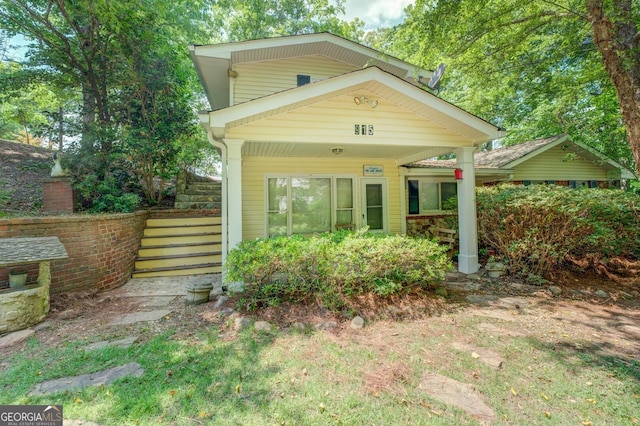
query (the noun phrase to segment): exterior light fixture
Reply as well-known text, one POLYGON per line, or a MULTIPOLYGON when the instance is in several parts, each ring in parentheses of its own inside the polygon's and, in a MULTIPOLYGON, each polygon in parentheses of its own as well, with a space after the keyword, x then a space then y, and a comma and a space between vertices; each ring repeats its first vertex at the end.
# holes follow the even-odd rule
POLYGON ((378 101, 373 99, 370 99, 363 95, 364 96, 354 97, 354 103, 357 105, 364 103, 370 104, 372 108, 376 108, 377 104, 378 106, 378 101))
POLYGON ((456 168, 454 171, 454 176, 456 180, 462 180, 463 178, 463 170, 459 168, 456 168))
POLYGON ((339 155, 343 153, 344 149, 341 147, 333 147, 332 149, 331 147, 331 152, 336 155, 339 155))

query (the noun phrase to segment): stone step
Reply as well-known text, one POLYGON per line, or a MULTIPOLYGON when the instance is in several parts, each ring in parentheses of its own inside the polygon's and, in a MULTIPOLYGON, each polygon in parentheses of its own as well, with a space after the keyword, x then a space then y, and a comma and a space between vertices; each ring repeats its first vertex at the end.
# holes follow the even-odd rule
POLYGON ((211 189, 220 191, 221 187, 221 183, 219 182, 192 182, 187 185, 187 188, 198 189, 207 190, 211 190, 211 189))
POLYGON ((195 188, 187 187, 182 194, 189 195, 213 195, 220 196, 221 192, 220 188, 211 187, 213 188, 195 188))
POLYGON ((175 201, 178 202, 198 202, 196 203, 204 202, 202 203, 211 202, 220 202, 221 198, 220 194, 195 195, 181 194, 177 194, 175 201))
POLYGON ((214 209, 221 210, 221 202, 193 202, 189 201, 187 202, 175 202, 174 208, 179 209, 192 209, 209 210, 214 209))

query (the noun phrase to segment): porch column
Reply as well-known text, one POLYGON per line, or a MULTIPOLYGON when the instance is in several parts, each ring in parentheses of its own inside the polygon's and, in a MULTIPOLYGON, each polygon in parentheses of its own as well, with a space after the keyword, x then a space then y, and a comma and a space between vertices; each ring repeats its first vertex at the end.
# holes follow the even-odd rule
POLYGON ((237 246, 242 240, 242 155, 241 151, 245 140, 239 139, 224 139, 227 149, 227 185, 228 191, 227 195, 228 233, 228 251, 237 246))
POLYGON ((457 163, 457 167, 462 169, 462 179, 457 182, 458 201, 459 243, 458 267, 460 272, 467 274, 475 273, 479 270, 478 255, 477 226, 474 159, 473 159, 475 147, 463 147, 456 150, 457 163))

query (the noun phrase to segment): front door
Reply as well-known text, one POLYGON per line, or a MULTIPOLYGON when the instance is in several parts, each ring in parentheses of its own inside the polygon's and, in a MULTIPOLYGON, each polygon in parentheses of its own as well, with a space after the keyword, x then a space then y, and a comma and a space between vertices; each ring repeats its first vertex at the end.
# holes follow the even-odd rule
POLYGON ((381 232, 388 232, 387 217, 387 178, 361 178, 361 197, 362 227, 368 226, 370 231, 381 232))

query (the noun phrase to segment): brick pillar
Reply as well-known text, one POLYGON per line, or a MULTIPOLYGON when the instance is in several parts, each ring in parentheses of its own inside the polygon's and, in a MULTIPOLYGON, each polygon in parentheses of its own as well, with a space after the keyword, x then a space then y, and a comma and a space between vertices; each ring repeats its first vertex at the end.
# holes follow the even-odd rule
POLYGON ((43 196, 43 210, 47 212, 68 213, 74 213, 75 209, 75 199, 71 183, 71 178, 65 177, 57 177, 55 178, 51 178, 44 181, 43 196))

